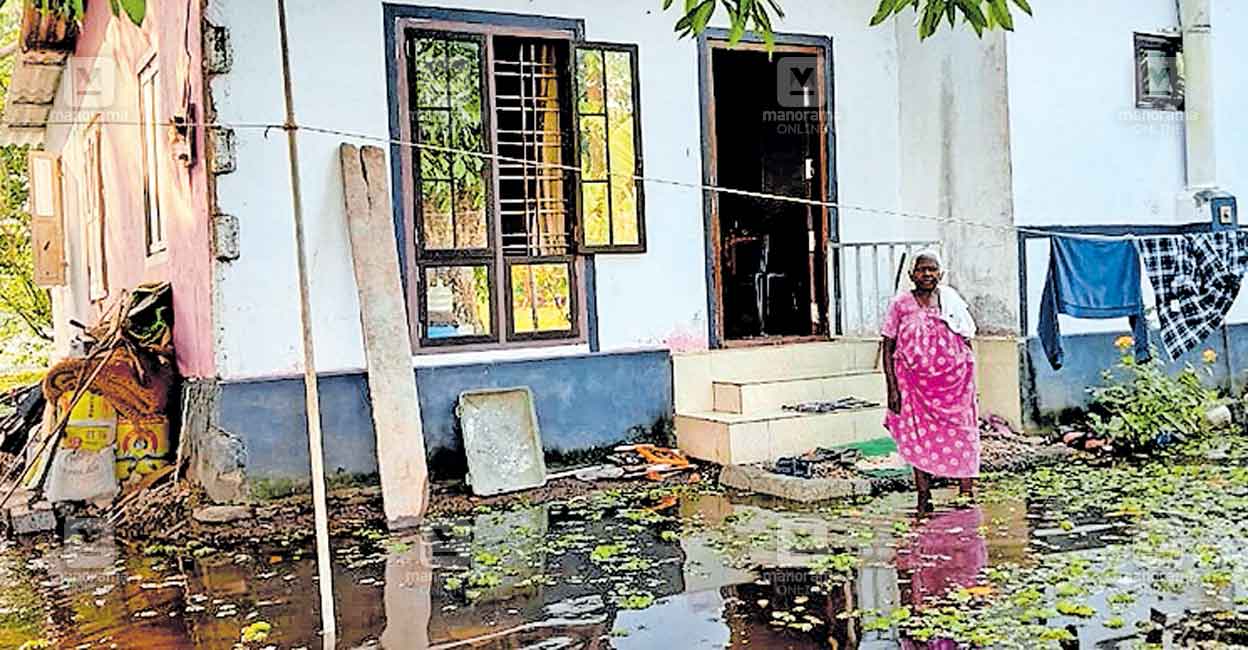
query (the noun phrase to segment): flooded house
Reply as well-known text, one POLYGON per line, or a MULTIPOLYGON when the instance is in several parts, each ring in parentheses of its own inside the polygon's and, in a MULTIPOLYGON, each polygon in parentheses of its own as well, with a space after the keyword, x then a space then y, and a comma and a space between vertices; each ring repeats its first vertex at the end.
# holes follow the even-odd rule
MULTIPOLYGON (((848 396, 883 402, 876 337, 885 306, 901 287, 908 258, 926 247, 943 251, 949 280, 967 297, 983 336, 977 340, 982 408, 1023 424, 1078 406, 1109 362, 1127 320, 1063 323, 1069 362, 1060 373, 1045 366, 1036 331, 1052 236, 1186 233, 1236 227, 1234 195, 1248 173, 1248 130, 1235 106, 1248 84, 1234 69, 1241 45, 1226 36, 1248 27, 1248 12, 1225 0, 1117 0, 1090 12, 1080 3, 1048 2, 1009 33, 947 30, 921 43, 907 20, 868 26, 878 2, 788 0, 772 47, 751 34, 735 45, 721 22, 696 39, 680 39, 671 29, 678 17, 654 4, 515 0, 427 2, 291 0, 285 1, 150 2, 137 26, 94 1, 74 29, 23 54, 10 87, 0 140, 32 145, 32 200, 43 283, 53 289, 58 354, 70 354, 76 321, 96 320, 119 292, 148 280, 172 282, 179 371, 213 417, 190 444, 223 473, 242 472, 250 484, 306 481, 309 471, 294 216, 303 214, 326 465, 332 474, 372 475, 381 454, 373 428, 361 307, 340 158, 342 143, 383 147, 393 223, 410 360, 432 476, 461 477, 465 463, 455 404, 463 391, 523 386, 531 391, 546 453, 570 454, 672 429, 681 448, 700 459, 739 464, 883 436, 881 406, 802 414, 784 406, 848 396)), ((1219 379, 1235 376, 1245 309, 1241 303, 1211 345, 1224 353, 1219 379)))

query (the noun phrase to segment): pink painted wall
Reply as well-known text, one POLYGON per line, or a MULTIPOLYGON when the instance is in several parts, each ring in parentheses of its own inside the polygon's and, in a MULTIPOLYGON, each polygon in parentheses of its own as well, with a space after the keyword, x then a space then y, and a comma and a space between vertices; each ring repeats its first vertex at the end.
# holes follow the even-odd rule
MULTIPOLYGON (((151 256, 147 254, 142 168, 142 142, 140 133, 139 74, 154 54, 159 73, 158 121, 166 124, 184 103, 187 84, 197 123, 204 121, 201 40, 201 3, 197 0, 148 0, 146 18, 140 28, 125 17, 113 17, 107 1, 90 2, 75 56, 84 57, 113 57, 117 73, 113 88, 113 107, 100 111, 105 208, 107 276, 110 299, 124 289, 146 282, 168 280, 173 286, 175 321, 174 339, 181 373, 188 377, 209 377, 215 375, 212 318, 212 269, 207 166, 204 161, 205 129, 195 128, 196 163, 189 169, 174 158, 168 137, 158 137, 160 212, 166 223, 168 249, 151 256)), ((70 138, 66 147, 82 147, 81 138, 70 138)), ((94 304, 87 309, 97 314, 104 305, 94 304)), ((81 169, 66 168, 66 175, 81 174, 81 169)), ((86 264, 81 258, 70 264, 86 264)))

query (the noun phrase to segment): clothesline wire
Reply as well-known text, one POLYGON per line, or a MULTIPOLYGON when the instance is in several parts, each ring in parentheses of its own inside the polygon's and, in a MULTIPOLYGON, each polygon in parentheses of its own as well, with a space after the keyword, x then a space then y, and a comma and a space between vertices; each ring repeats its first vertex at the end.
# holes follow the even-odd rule
MULTIPOLYGON (((867 213, 1005 232, 1027 233, 1042 237, 1058 237, 1070 239, 1112 241, 1166 238, 1174 235, 1139 235, 1132 233, 1117 235, 1106 235, 1090 233, 1064 233, 1024 226, 1005 226, 903 210, 848 204, 837 201, 827 201, 692 182, 621 172, 604 172, 609 177, 624 178, 637 182, 739 196, 749 198, 848 211, 867 213)), ((464 155, 502 163, 518 164, 541 169, 553 169, 583 175, 582 167, 560 163, 536 161, 498 154, 444 146, 344 130, 301 124, 289 126, 281 123, 257 122, 216 122, 178 123, 166 122, 157 124, 164 126, 235 129, 240 130, 263 130, 266 138, 270 130, 294 130, 455 155, 464 155)), ((144 127, 144 122, 133 120, 94 120, 90 122, 71 120, 67 121, 48 121, 45 126, 78 126, 88 124, 144 127)))

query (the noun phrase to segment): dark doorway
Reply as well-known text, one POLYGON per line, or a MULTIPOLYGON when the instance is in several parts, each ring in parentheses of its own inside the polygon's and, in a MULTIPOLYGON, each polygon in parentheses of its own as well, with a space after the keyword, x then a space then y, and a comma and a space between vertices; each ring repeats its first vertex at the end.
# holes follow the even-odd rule
MULTIPOLYGON (((719 188, 817 201, 827 201, 828 156, 825 58, 821 48, 792 48, 770 55, 760 48, 741 44, 732 49, 711 44, 710 71, 711 177, 719 188)), ((828 233, 827 209, 819 205, 717 191, 712 198, 712 237, 716 247, 715 274, 719 333, 723 342, 765 342, 778 338, 816 338, 828 335, 826 252, 828 233)))

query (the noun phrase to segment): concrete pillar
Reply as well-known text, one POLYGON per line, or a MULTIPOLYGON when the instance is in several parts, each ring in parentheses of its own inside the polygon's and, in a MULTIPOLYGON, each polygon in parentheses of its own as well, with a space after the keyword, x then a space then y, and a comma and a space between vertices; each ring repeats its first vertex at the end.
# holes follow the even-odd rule
POLYGON ((1214 106, 1215 96, 1213 51, 1212 0, 1180 0, 1183 41, 1186 135, 1187 189, 1213 188, 1218 186, 1215 116, 1214 106))
POLYGON ((899 19, 897 29, 901 115, 901 172, 898 178, 902 209, 928 217, 907 219, 906 239, 938 238, 942 243, 948 280, 966 298, 982 334, 1004 336, 1019 335, 1018 246, 1014 225, 1005 34, 992 32, 979 39, 969 30, 945 30, 921 43, 907 21, 899 19))

